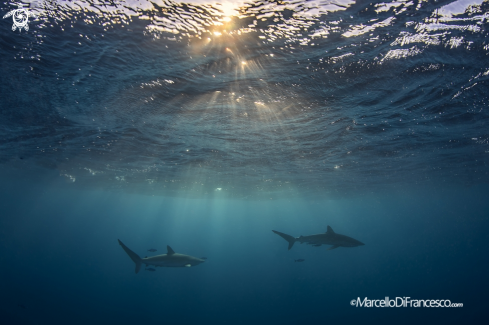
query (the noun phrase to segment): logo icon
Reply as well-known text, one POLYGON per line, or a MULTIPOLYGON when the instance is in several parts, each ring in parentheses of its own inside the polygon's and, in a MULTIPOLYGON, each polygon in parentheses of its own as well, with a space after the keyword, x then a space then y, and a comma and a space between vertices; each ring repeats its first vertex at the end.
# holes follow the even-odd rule
POLYGON ((7 18, 11 16, 13 17, 13 20, 12 31, 15 31, 18 27, 19 31, 21 31, 23 27, 27 32, 29 30, 28 21, 29 16, 33 17, 33 18, 37 16, 34 13, 30 12, 26 9, 23 8, 22 4, 17 5, 19 8, 11 11, 4 15, 3 18, 7 18))

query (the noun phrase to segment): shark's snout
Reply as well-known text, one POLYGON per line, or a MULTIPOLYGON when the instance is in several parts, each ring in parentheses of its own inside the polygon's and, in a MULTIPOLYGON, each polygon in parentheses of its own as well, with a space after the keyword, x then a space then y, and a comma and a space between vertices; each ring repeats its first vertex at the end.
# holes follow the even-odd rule
POLYGON ((193 267, 194 266, 201 264, 205 262, 205 259, 197 258, 196 257, 195 261, 194 261, 191 263, 193 267))

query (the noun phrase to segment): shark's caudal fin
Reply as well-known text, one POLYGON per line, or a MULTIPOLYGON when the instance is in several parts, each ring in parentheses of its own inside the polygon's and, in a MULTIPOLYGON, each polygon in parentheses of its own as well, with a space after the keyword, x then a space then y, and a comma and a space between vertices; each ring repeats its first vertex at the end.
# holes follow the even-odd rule
POLYGON ((274 230, 272 230, 273 232, 277 234, 283 238, 289 243, 288 248, 289 251, 293 246, 296 240, 297 239, 292 236, 288 235, 284 233, 279 232, 274 230))
POLYGON ((135 253, 131 250, 118 239, 119 244, 121 245, 124 250, 134 262, 136 264, 135 271, 136 275, 139 272, 142 264, 142 259, 135 253))

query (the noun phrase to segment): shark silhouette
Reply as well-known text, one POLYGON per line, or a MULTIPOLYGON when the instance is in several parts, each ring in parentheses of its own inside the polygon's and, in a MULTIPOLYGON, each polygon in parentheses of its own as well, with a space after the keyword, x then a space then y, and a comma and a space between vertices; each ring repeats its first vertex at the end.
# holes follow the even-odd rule
POLYGON ((158 255, 150 257, 141 258, 135 253, 131 250, 118 239, 119 243, 136 265, 135 270, 136 275, 141 268, 142 264, 158 266, 163 267, 189 267, 197 265, 206 261, 192 256, 176 253, 173 250, 170 246, 167 246, 167 254, 158 255))
POLYGON ((365 244, 361 242, 348 236, 335 233, 332 228, 328 224, 326 233, 305 236, 301 236, 296 238, 292 236, 273 230, 272 231, 277 234, 283 238, 289 243, 288 250, 292 248, 295 242, 306 243, 314 246, 329 245, 334 245, 327 250, 334 249, 340 247, 354 247, 363 245, 365 244))

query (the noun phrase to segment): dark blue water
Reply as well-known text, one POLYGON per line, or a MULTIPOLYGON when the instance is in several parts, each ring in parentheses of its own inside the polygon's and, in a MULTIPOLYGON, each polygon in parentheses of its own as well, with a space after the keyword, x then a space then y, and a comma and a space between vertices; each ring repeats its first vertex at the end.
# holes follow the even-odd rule
MULTIPOLYGON (((38 18, 28 20, 29 30, 12 30, 12 16, 0 19, 0 277, 0 322, 7 324, 131 324, 143 322, 181 324, 423 323, 477 323, 486 316, 485 295, 488 290, 489 163, 489 87, 488 2, 477 1, 364 2, 330 1, 188 2, 38 1, 27 6, 38 18), (134 264, 117 243, 117 238, 141 256, 166 252, 166 244, 179 253, 208 258, 204 264, 189 268, 159 268, 134 274, 134 264), (366 246, 332 249, 297 244, 288 252, 287 242, 270 231, 274 229, 294 236, 324 233, 328 224, 337 232, 360 240, 366 246), (371 308, 350 306, 352 298, 382 299, 386 298, 446 299, 464 306, 456 308, 371 308)), ((17 8, 18 2, 0 4, 1 17, 17 8)))

